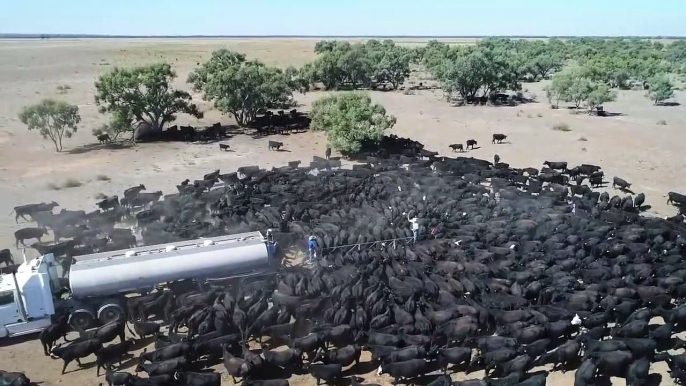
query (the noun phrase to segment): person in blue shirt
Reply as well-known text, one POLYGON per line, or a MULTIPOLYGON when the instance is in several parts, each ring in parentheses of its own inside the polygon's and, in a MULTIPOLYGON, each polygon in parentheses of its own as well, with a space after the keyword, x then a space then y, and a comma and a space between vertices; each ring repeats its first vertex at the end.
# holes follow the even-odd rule
POLYGON ((314 263, 314 259, 316 258, 316 249, 318 246, 315 236, 310 236, 309 239, 308 243, 309 255, 308 263, 310 264, 314 263))

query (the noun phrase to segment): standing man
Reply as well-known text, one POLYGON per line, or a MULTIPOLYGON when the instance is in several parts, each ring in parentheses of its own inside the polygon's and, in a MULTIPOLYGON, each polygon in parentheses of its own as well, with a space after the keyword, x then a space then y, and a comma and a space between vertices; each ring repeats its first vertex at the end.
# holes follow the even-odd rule
POLYGON ((316 240, 315 236, 311 235, 309 238, 308 244, 309 254, 308 264, 313 264, 316 257, 316 250, 318 246, 317 240, 316 240))
POLYGON ((411 218, 410 218, 408 213, 408 220, 411 224, 411 228, 413 233, 413 237, 414 243, 416 243, 418 238, 418 236, 419 226, 417 217, 411 218))

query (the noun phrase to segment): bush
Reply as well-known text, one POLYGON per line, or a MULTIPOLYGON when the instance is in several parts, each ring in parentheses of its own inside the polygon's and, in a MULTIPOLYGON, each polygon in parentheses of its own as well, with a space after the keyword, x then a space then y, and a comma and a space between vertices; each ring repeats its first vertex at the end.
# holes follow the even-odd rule
POLYGON ((674 97, 674 87, 666 74, 662 74, 652 77, 648 82, 649 86, 649 90, 646 96, 653 100, 655 105, 661 104, 664 100, 674 97))
POLYGON ((666 120, 659 120, 657 123, 657 125, 667 125, 667 124, 666 120))
POLYGON ((572 131, 568 124, 564 123, 560 123, 553 126, 552 129, 556 131, 567 132, 572 131))
POLYGON ((22 123, 26 124, 29 130, 38 130, 44 139, 50 139, 53 143, 57 152, 61 152, 63 148, 62 141, 64 137, 71 138, 73 134, 77 132, 77 124, 81 122, 78 106, 69 104, 63 101, 58 101, 46 99, 38 104, 32 106, 24 107, 20 113, 19 118, 22 123))
POLYGON ((311 128, 316 131, 326 131, 328 138, 328 142, 335 150, 356 153, 360 151, 363 143, 368 142, 378 143, 383 137, 385 131, 393 127, 396 122, 396 118, 387 114, 384 106, 373 104, 370 97, 363 93, 354 92, 328 96, 315 101, 312 107, 311 118, 311 128))
POLYGON ((543 116, 540 112, 539 114, 538 112, 537 117, 542 118, 543 116))

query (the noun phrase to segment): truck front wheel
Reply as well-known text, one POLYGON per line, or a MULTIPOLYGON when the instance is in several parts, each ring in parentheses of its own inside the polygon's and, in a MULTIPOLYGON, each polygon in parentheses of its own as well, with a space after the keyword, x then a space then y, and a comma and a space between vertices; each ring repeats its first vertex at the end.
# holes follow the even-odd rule
POLYGON ((98 311, 98 318, 101 324, 104 325, 110 322, 116 321, 116 320, 124 318, 124 312, 121 307, 117 304, 108 304, 101 307, 98 311))
POLYGON ((89 311, 85 310, 77 310, 71 314, 69 322, 73 329, 77 331, 85 330, 93 326, 95 321, 93 315, 89 311))

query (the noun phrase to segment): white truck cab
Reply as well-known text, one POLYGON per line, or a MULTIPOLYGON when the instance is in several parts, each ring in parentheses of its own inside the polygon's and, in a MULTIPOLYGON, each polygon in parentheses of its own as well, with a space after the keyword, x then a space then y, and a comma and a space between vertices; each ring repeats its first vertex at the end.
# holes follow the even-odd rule
POLYGON ((57 288, 58 278, 53 255, 49 254, 25 262, 19 265, 15 273, 4 274, 0 276, 0 338, 16 336, 38 332, 51 324, 51 317, 55 312, 53 296, 53 288, 57 288))

